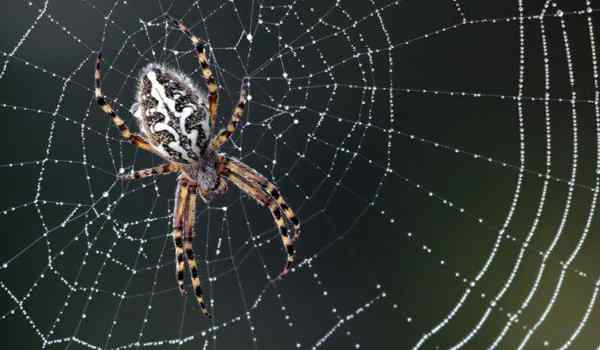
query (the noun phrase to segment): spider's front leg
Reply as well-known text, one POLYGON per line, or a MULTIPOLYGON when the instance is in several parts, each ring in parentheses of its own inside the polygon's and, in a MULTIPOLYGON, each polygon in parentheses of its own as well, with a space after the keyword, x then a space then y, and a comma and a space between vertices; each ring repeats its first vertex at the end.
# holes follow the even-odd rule
POLYGON ((189 197, 186 209, 187 213, 184 224, 184 248, 188 263, 188 265, 192 280, 192 284, 197 302, 203 314, 210 318, 211 316, 208 311, 204 300, 198 271, 198 267, 193 249, 193 244, 194 229, 197 201, 197 194, 198 184, 189 184, 189 197))
POLYGON ((183 228, 185 220, 185 216, 187 213, 186 208, 189 196, 189 190, 186 182, 182 180, 183 181, 178 181, 176 190, 174 211, 173 218, 173 223, 172 236, 175 248, 176 262, 176 278, 179 290, 182 295, 186 294, 184 283, 184 275, 185 263, 183 239, 183 228))
POLYGON ((173 221, 173 230, 172 234, 175 246, 176 258, 176 276, 178 285, 181 293, 185 296, 184 278, 185 260, 187 257, 187 263, 191 277, 196 300, 204 315, 210 316, 204 300, 198 271, 198 267, 192 245, 193 241, 197 199, 197 185, 185 178, 181 177, 177 183, 175 211, 173 221))
POLYGON ((292 210, 285 202, 279 191, 275 186, 265 178, 244 164, 231 158, 220 156, 220 173, 240 189, 263 206, 269 209, 281 236, 282 242, 287 254, 286 264, 277 279, 281 279, 289 272, 295 261, 295 252, 294 243, 299 236, 300 228, 300 223, 292 210), (290 236, 286 222, 284 218, 288 219, 292 223, 295 232, 293 237, 290 236))
POLYGON ((299 220, 290 206, 286 202, 280 190, 271 182, 252 168, 236 159, 232 158, 222 158, 223 166, 227 168, 250 183, 258 184, 261 190, 274 200, 285 216, 287 220, 292 223, 294 231, 293 241, 299 240, 300 234, 300 224, 299 220))

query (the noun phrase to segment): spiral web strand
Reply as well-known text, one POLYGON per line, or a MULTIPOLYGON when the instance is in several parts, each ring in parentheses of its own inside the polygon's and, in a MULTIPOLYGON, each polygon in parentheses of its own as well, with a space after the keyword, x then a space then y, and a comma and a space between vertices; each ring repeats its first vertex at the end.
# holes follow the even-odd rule
POLYGON ((0 100, 7 135, 0 167, 6 196, 0 211, 5 233, 0 251, 0 318, 6 339, 26 340, 30 348, 66 349, 369 348, 600 349, 594 330, 600 325, 597 217, 600 184, 600 91, 597 60, 598 10, 591 1, 526 1, 484 6, 464 0, 425 5, 409 1, 231 1, 127 0, 66 2, 37 0, 12 4, 1 48, 0 80, 7 92, 0 100), (194 241, 212 319, 203 318, 191 297, 180 297, 173 275, 174 254, 170 235, 175 178, 167 176, 128 183, 117 181, 117 175, 159 164, 160 160, 125 143, 94 104, 92 72, 98 50, 105 55, 104 90, 120 115, 135 129, 130 108, 139 70, 149 62, 160 62, 182 71, 201 86, 201 74, 188 39, 170 25, 169 17, 178 18, 206 41, 211 65, 220 88, 218 127, 224 125, 236 100, 241 79, 249 80, 249 103, 241 124, 224 151, 251 166, 277 184, 304 224, 297 265, 283 281, 272 282, 285 258, 269 213, 231 186, 225 196, 199 208, 194 241))

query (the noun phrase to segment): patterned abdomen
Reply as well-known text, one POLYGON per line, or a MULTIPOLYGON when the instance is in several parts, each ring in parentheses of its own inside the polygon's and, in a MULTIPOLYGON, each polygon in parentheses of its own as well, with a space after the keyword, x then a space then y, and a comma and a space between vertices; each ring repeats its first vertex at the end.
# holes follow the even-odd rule
POLYGON ((206 97, 190 80, 174 70, 158 64, 149 64, 142 71, 139 81, 136 103, 133 108, 136 117, 141 130, 155 147, 167 158, 173 161, 183 163, 193 163, 198 161, 206 149, 211 131, 206 97))

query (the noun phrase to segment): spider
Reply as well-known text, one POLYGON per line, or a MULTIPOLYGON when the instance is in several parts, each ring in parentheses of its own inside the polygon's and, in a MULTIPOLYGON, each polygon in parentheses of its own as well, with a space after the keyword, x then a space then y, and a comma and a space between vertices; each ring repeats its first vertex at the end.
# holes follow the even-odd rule
POLYGON ((203 40, 196 36, 180 21, 171 18, 172 23, 190 39, 201 68, 207 90, 200 90, 187 76, 162 64, 150 63, 141 70, 135 100, 130 112, 135 116, 141 134, 132 133, 121 118, 117 115, 101 89, 101 70, 102 54, 98 54, 95 72, 95 95, 98 106, 110 117, 124 139, 141 149, 155 154, 168 162, 161 165, 118 176, 122 180, 136 180, 159 175, 178 173, 172 227, 172 237, 175 247, 176 277, 178 288, 182 295, 186 294, 184 283, 184 271, 186 263, 189 271, 196 300, 203 314, 210 317, 203 296, 196 258, 192 246, 196 210, 197 194, 206 203, 227 191, 227 180, 261 205, 269 209, 282 238, 283 245, 287 253, 287 259, 279 278, 285 276, 295 260, 294 244, 300 233, 300 222, 275 185, 249 166, 219 151, 220 147, 227 142, 236 129, 247 103, 247 82, 243 78, 239 100, 226 127, 215 133, 217 110, 218 86, 209 65, 203 40), (288 231, 288 222, 293 228, 293 237, 288 231))

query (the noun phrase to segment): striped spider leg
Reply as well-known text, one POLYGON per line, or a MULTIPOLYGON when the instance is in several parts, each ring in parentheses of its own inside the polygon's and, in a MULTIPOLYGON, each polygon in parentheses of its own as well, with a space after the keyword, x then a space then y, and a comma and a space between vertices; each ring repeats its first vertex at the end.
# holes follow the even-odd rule
POLYGON ((156 149, 145 139, 142 136, 132 133, 126 125, 122 118, 114 112, 112 105, 107 100, 102 90, 101 85, 102 78, 101 71, 102 54, 98 52, 94 77, 95 77, 95 95, 97 104, 105 114, 109 116, 114 124, 120 132, 122 137, 129 142, 141 149, 160 155, 156 149))
POLYGON ((201 67, 202 73, 208 93, 211 128, 214 129, 216 125, 218 94, 218 86, 210 67, 205 49, 206 42, 192 33, 185 25, 184 23, 175 19, 171 18, 172 23, 191 40, 199 63, 201 67))
POLYGON ((221 155, 221 174, 245 193, 256 201, 261 205, 269 209, 273 217, 275 223, 280 233, 283 245, 287 254, 287 259, 283 269, 277 279, 283 278, 289 271, 295 261, 295 251, 294 244, 300 235, 300 223, 293 211, 287 204, 277 187, 263 176, 258 173, 243 163, 235 159, 221 155), (284 218, 293 226, 294 235, 290 237, 287 224, 284 218))
POLYGON ((211 317, 207 309, 203 296, 198 270, 198 266, 193 248, 194 228, 197 204, 197 194, 198 186, 195 182, 190 182, 182 176, 178 181, 178 193, 185 192, 185 198, 182 198, 184 202, 181 214, 182 218, 179 217, 180 213, 176 211, 173 221, 173 236, 176 245, 177 275, 178 285, 183 286, 183 267, 181 263, 184 259, 181 255, 185 253, 187 260, 188 269, 192 280, 192 285, 197 303, 200 307, 202 313, 207 316, 211 317))

